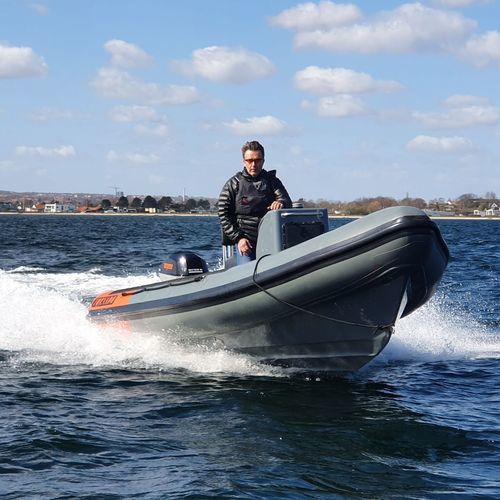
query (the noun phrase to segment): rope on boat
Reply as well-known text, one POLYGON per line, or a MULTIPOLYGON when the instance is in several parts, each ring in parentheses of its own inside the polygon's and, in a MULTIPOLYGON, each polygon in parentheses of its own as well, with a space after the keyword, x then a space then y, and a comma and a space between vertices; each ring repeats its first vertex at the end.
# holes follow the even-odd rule
POLYGON ((256 287, 270 297, 278 302, 298 311, 308 314, 315 317, 342 324, 353 326, 365 327, 379 329, 392 328, 394 324, 382 325, 378 325, 367 323, 362 323, 352 322, 319 314, 287 301, 279 298, 274 295, 256 281, 257 268, 262 259, 269 256, 271 254, 267 254, 262 256, 256 261, 252 277, 253 282, 256 287))

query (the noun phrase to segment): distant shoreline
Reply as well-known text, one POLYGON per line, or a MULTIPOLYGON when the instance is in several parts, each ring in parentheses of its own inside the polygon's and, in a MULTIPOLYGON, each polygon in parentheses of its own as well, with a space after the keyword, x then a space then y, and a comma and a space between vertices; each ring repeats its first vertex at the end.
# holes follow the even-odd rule
MULTIPOLYGON (((199 213, 156 213, 152 214, 146 213, 88 213, 66 212, 51 213, 49 212, 0 212, 0 215, 17 216, 21 215, 36 216, 80 216, 84 217, 88 216, 92 217, 97 216, 104 216, 117 217, 121 216, 144 217, 200 217, 217 217, 217 214, 199 213)), ((500 220, 500 217, 492 216, 428 216, 434 220, 500 220)), ((342 215, 329 215, 328 217, 332 219, 357 219, 364 216, 342 215)))

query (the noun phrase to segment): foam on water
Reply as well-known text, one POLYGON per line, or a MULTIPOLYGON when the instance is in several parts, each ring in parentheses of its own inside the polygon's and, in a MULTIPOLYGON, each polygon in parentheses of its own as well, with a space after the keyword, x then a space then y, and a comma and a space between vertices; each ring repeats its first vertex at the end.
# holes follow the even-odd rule
POLYGON ((500 358, 500 339, 498 332, 494 332, 471 318, 465 312, 455 309, 451 311, 447 305, 445 297, 437 295, 428 303, 410 315, 402 319, 397 323, 395 332, 389 344, 378 359, 382 360, 404 360, 433 361, 465 358, 469 359, 485 357, 500 358))
POLYGON ((162 370, 181 368, 200 373, 214 373, 218 372, 268 376, 280 376, 280 370, 258 364, 248 357, 224 351, 213 351, 205 347, 201 348, 180 346, 162 336, 145 333, 127 333, 117 329, 101 328, 87 321, 87 306, 81 302, 82 297, 91 297, 104 290, 117 289, 154 281, 155 276, 111 277, 99 275, 95 271, 87 273, 53 274, 33 273, 18 269, 13 272, 0 271, 0 295, 4 298, 0 303, 0 350, 16 353, 10 361, 64 364, 81 364, 104 367, 118 367, 138 369, 156 368, 162 370))
MULTIPOLYGON (((3 299, 0 303, 0 350, 14 352, 13 359, 22 362, 43 362, 59 364, 83 364, 95 366, 109 366, 164 369, 181 368, 203 373, 219 372, 271 376, 284 376, 286 371, 258 364, 248 357, 228 352, 177 345, 164 336, 145 333, 130 334, 116 329, 102 329, 88 322, 86 305, 92 297, 103 291, 153 282, 158 279, 157 275, 112 277, 99 274, 98 268, 85 273, 44 273, 43 269, 19 268, 8 272, 0 271, 0 295, 3 299)), ((460 312, 447 309, 445 298, 435 298, 428 304, 397 324, 395 335, 377 361, 398 360, 437 360, 500 356, 499 336, 460 312)))

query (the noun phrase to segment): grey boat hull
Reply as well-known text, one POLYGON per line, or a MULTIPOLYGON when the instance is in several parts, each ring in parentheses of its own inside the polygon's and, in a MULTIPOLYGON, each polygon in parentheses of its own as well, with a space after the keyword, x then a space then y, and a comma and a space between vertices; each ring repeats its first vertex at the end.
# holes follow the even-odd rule
MULTIPOLYGON (((89 314, 92 321, 117 323, 131 330, 163 332, 181 342, 214 346, 248 354, 262 361, 309 370, 349 371, 360 368, 380 353, 389 341, 397 320, 424 304, 433 294, 448 262, 449 253, 436 225, 421 211, 410 207, 395 207, 375 213, 281 251, 274 251, 266 234, 266 227, 272 232, 272 225, 263 224, 256 261, 230 269, 102 294, 93 301, 89 314)), ((293 210, 280 215, 295 215, 293 210)))

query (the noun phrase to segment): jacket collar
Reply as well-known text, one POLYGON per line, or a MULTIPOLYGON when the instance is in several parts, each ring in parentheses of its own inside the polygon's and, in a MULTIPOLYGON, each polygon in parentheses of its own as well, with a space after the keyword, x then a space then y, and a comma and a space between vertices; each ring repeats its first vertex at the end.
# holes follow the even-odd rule
POLYGON ((267 172, 265 169, 262 169, 258 176, 254 177, 250 175, 247 171, 245 166, 241 172, 242 176, 251 181, 256 181, 261 179, 266 176, 267 172))

